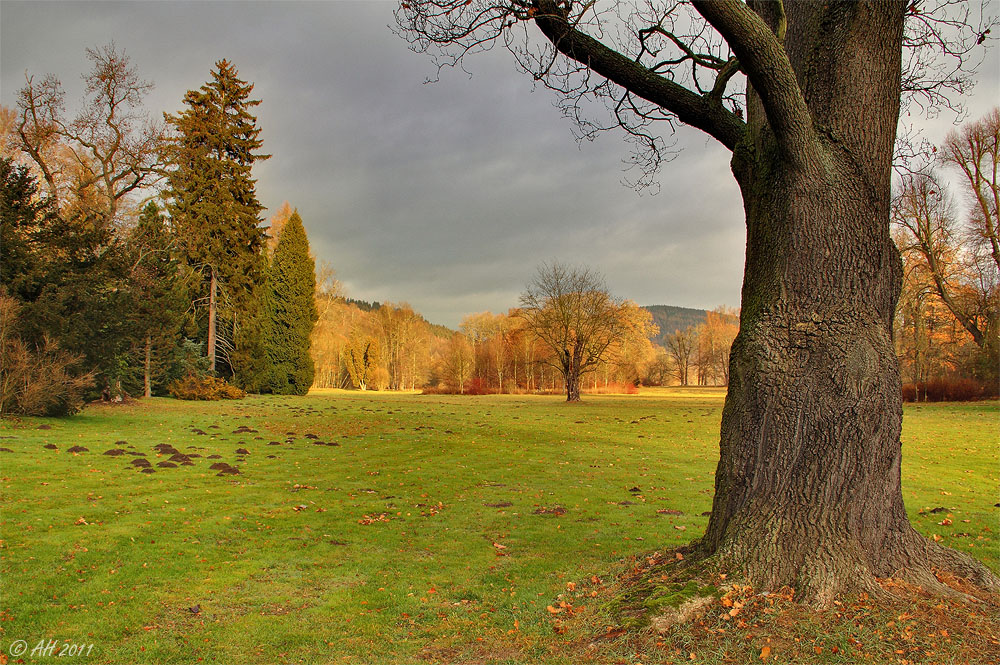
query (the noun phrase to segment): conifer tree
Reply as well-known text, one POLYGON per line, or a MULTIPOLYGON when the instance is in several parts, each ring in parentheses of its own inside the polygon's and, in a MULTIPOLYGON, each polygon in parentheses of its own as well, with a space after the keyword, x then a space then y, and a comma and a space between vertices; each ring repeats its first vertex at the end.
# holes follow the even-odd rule
POLYGON ((15 164, 8 157, 0 159, 0 286, 19 303, 20 336, 29 348, 41 349, 50 341, 56 341, 60 348, 79 358, 80 373, 93 370, 99 387, 105 395, 120 394, 120 376, 132 341, 128 320, 129 302, 127 277, 129 265, 125 246, 109 219, 75 203, 60 213, 50 198, 38 198, 38 183, 28 170, 15 164))
POLYGON ((313 382, 314 367, 310 352, 311 333, 318 317, 315 301, 316 287, 314 259, 310 256, 308 240, 299 214, 295 210, 280 233, 269 271, 267 308, 270 314, 266 327, 266 345, 270 374, 267 388, 273 393, 305 395, 313 382))
POLYGON ((157 204, 151 201, 143 209, 136 224, 129 232, 127 239, 132 267, 129 283, 133 303, 130 308, 132 333, 142 369, 144 395, 148 397, 153 394, 154 384, 164 384, 167 368, 182 342, 181 331, 186 311, 190 304, 188 277, 189 269, 178 261, 175 255, 177 238, 168 225, 157 204))
MULTIPOLYGON (((172 167, 169 173, 169 212, 184 244, 183 251, 188 262, 206 276, 209 313, 207 348, 211 369, 215 371, 217 342, 217 314, 220 287, 225 289, 233 331, 239 331, 237 312, 243 311, 258 298, 266 260, 263 254, 264 232, 259 226, 261 206, 257 199, 251 171, 253 164, 270 156, 256 152, 263 146, 255 117, 249 111, 261 101, 250 99, 254 84, 239 79, 237 69, 228 60, 219 60, 212 72, 212 79, 198 90, 188 91, 184 98, 185 109, 173 116, 165 114, 165 121, 177 131, 167 149, 172 167)), ((255 336, 244 331, 243 337, 252 345, 255 336)))

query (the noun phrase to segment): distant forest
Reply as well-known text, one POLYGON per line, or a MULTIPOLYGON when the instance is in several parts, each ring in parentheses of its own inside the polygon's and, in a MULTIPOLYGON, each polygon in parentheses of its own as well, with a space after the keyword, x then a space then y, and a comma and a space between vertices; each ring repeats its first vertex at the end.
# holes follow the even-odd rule
POLYGON ((707 310, 664 305, 647 305, 642 307, 652 314, 653 322, 659 329, 658 334, 650 338, 654 343, 666 347, 666 340, 669 335, 695 327, 706 322, 708 314, 707 310))
MULTIPOLYGON (((681 307, 668 305, 647 305, 641 307, 652 314, 654 324, 658 327, 659 332, 649 338, 653 343, 662 346, 666 346, 667 337, 672 334, 696 327, 706 322, 708 310, 681 307)), ((363 312, 370 312, 379 310, 383 305, 377 301, 370 302, 351 298, 343 298, 346 304, 355 306, 363 312)), ((431 324, 438 336, 446 336, 450 333, 456 332, 445 326, 431 324)))

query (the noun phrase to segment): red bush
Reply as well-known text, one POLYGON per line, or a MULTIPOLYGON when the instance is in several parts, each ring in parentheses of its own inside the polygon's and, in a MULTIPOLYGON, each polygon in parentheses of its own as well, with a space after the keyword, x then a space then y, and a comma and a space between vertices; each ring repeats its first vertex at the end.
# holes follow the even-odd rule
POLYGON ((486 381, 480 377, 474 377, 465 385, 465 394, 472 395, 483 395, 490 394, 494 392, 488 385, 486 381))
POLYGON ((964 378, 939 378, 925 382, 906 384, 902 386, 902 392, 903 400, 907 402, 923 401, 934 402, 969 401, 985 399, 997 396, 997 387, 984 384, 972 379, 964 378))

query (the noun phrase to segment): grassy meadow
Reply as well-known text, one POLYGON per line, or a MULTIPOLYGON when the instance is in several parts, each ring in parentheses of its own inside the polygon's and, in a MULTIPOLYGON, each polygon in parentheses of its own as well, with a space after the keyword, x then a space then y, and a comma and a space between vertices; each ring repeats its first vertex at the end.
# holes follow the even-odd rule
MULTIPOLYGON (((681 545, 703 534, 711 504, 723 390, 664 389, 633 396, 585 396, 583 404, 568 405, 558 397, 522 396, 473 397, 321 391, 302 398, 252 397, 236 402, 195 403, 156 398, 126 405, 91 407, 71 419, 11 419, 0 421, 0 546, 0 651, 6 654, 17 639, 28 643, 24 663, 48 660, 29 652, 42 640, 94 646, 76 660, 94 663, 238 663, 581 662, 690 662, 689 648, 653 638, 642 648, 609 640, 598 652, 587 652, 575 631, 553 630, 560 595, 579 584, 594 591, 574 596, 572 612, 592 611, 599 623, 602 581, 631 557, 681 545)), ((994 403, 907 406, 904 424, 904 496, 915 528, 1000 570, 997 495, 999 405, 994 403)), ((749 637, 717 654, 696 653, 698 662, 748 662, 762 647, 749 637)), ((817 662, 852 662, 859 655, 844 634, 842 648, 817 652, 817 662)))

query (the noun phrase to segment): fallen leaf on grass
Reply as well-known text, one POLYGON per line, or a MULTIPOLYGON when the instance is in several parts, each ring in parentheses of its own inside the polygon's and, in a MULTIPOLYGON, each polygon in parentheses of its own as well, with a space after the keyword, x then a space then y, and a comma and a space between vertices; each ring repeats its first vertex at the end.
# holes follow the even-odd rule
POLYGON ((761 661, 766 660, 770 657, 771 651, 771 646, 764 646, 761 651, 759 657, 761 661))
POLYGON ((376 522, 388 522, 392 519, 385 513, 379 514, 374 516, 364 515, 362 519, 358 521, 359 524, 364 525, 370 525, 376 522))
POLYGON ((604 634, 598 637, 597 640, 612 640, 623 635, 627 632, 625 628, 613 628, 609 627, 608 631, 604 634))

